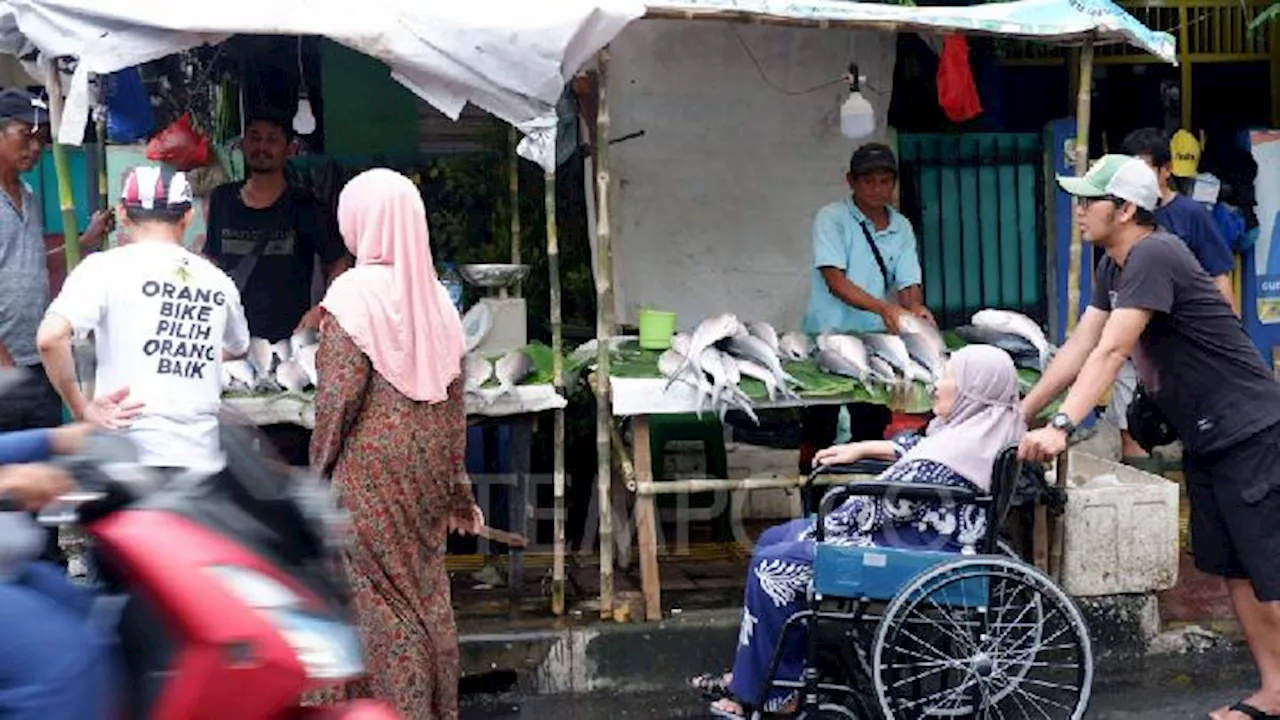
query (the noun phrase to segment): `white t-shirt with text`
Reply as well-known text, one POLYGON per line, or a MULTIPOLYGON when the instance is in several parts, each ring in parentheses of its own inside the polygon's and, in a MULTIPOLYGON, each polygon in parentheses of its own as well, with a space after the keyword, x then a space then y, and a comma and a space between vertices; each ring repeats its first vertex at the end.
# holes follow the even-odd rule
POLYGON ((67 319, 75 329, 95 332, 96 360, 95 392, 106 393, 128 385, 129 399, 145 405, 128 432, 146 465, 183 468, 214 472, 226 466, 219 440, 217 415, 221 404, 221 366, 223 350, 237 356, 246 353, 250 337, 239 293, 232 280, 212 263, 176 244, 136 239, 128 245, 87 256, 70 274, 48 311, 67 319))

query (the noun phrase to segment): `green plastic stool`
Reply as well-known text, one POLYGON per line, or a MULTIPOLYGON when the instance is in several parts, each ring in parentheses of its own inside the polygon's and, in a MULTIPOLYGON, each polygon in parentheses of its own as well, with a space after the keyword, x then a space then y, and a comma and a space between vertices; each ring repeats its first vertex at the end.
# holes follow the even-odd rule
MULTIPOLYGON (((653 476, 655 482, 673 479, 665 476, 665 448, 668 443, 682 441, 701 442, 704 449, 707 478, 728 479, 727 456, 722 425, 714 416, 701 420, 693 413, 687 414, 653 415, 649 417, 650 437, 650 450, 653 466, 653 476)), ((729 508, 727 504, 723 511, 715 517, 713 531, 717 541, 727 541, 732 539, 729 508)), ((714 506, 716 496, 712 493, 695 493, 688 495, 688 508, 693 509, 707 509, 714 506)), ((657 500, 658 508, 676 508, 677 497, 673 495, 660 495, 657 500)))

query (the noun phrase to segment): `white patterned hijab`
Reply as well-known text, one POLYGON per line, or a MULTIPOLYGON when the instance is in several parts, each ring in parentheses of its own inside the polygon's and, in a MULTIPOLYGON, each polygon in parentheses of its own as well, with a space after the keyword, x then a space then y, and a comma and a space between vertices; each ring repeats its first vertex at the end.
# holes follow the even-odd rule
POLYGON ((1003 449, 1020 440, 1027 428, 1021 409, 1017 371, 1010 355, 1001 349, 987 345, 970 345, 952 353, 949 363, 957 384, 957 396, 949 417, 935 417, 928 426, 924 437, 901 460, 929 459, 946 466, 985 492, 990 490, 995 459, 1003 449))

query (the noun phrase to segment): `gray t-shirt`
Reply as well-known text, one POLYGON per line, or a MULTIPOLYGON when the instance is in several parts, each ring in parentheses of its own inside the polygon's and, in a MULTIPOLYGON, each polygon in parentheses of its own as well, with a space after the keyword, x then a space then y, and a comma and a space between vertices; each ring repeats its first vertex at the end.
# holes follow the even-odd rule
POLYGON ((1280 421, 1280 387, 1239 320, 1185 243, 1174 236, 1160 230, 1134 245, 1122 268, 1107 255, 1098 263, 1092 305, 1104 311, 1126 308, 1146 309, 1154 313, 1132 353, 1142 385, 1175 429, 1189 454, 1201 456, 1225 449, 1280 421))
POLYGON ((36 346, 36 334, 49 300, 49 282, 41 212, 29 187, 23 184, 23 210, 17 210, 9 194, 0 189, 0 340, 18 365, 37 365, 41 362, 36 346))

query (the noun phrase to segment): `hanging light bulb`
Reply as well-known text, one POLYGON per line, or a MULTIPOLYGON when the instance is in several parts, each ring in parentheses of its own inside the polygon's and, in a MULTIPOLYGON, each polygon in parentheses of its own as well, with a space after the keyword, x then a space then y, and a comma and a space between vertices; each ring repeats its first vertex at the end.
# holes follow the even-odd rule
POLYGON ((863 79, 859 74, 857 64, 850 63, 848 78, 850 86, 850 95, 841 106, 840 113, 840 125, 842 134, 851 139, 863 139, 875 134, 875 113, 871 103, 860 93, 860 84, 863 79))
POLYGON ((302 49, 303 38, 298 36, 297 54, 299 73, 299 97, 297 109, 292 121, 292 127, 299 135, 309 135, 315 131, 317 122, 312 110, 307 93, 306 78, 303 64, 302 49))
POLYGON ((292 121, 292 127, 299 135, 309 135, 315 131, 317 123, 307 95, 305 91, 300 92, 297 110, 292 121))

